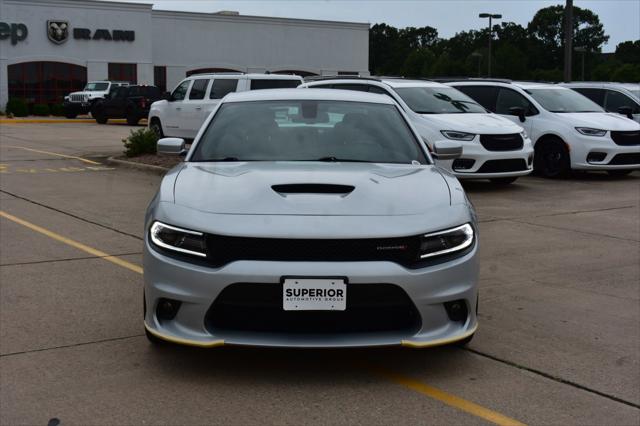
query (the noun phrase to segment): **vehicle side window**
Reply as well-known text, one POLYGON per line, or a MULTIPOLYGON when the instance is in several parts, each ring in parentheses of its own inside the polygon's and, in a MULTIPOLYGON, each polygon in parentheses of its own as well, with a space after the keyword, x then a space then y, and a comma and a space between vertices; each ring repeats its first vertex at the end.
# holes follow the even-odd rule
POLYGON ((482 106, 490 111, 496 112, 496 101, 498 93, 498 87, 488 86, 464 86, 453 86, 457 89, 465 94, 470 97, 477 102, 482 106))
POLYGON ((572 89, 579 93, 588 98, 599 105, 604 107, 604 100, 605 90, 596 88, 576 88, 572 89))
POLYGON ((209 79, 197 79, 199 80, 194 80, 194 82, 189 93, 188 99, 192 100, 197 100, 204 99, 207 85, 208 87, 209 79))
POLYGON ((171 95, 171 99, 175 101, 178 100, 183 100, 185 97, 188 88, 191 81, 189 80, 184 80, 179 86, 175 88, 171 95))
POLYGON ((391 96, 387 91, 377 86, 374 86, 370 85, 369 88, 369 92, 371 93, 380 94, 384 95, 391 96))
POLYGON ((274 89, 277 88, 295 88, 302 83, 298 79, 293 80, 279 79, 252 79, 250 82, 250 90, 274 89))
POLYGON ((535 107, 521 94, 511 89, 503 88, 499 88, 496 104, 495 112, 498 114, 510 115, 509 109, 513 107, 519 107, 524 109, 527 116, 536 115, 538 112, 535 107))
POLYGON ((238 79, 215 79, 212 86, 209 97, 211 99, 220 99, 227 95, 228 93, 235 92, 237 88, 238 79))
POLYGON ((116 90, 115 98, 120 99, 122 99, 127 98, 128 94, 129 91, 127 87, 119 87, 117 91, 116 90))
POLYGON ((633 113, 640 113, 640 107, 630 98, 622 93, 615 91, 611 90, 607 90, 605 106, 605 110, 609 112, 616 112, 617 114, 619 108, 624 107, 628 107, 632 108, 633 113))

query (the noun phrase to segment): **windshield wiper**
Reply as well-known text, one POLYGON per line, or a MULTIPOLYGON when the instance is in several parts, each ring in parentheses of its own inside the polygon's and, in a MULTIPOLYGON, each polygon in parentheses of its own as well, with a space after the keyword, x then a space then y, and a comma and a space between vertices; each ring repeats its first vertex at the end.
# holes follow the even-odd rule
POLYGON ((432 111, 428 111, 414 110, 415 113, 422 114, 436 114, 436 113, 432 111))
POLYGON ((353 159, 340 158, 333 156, 325 156, 327 157, 322 157, 315 160, 309 160, 311 161, 332 162, 354 162, 371 163, 372 161, 353 159))

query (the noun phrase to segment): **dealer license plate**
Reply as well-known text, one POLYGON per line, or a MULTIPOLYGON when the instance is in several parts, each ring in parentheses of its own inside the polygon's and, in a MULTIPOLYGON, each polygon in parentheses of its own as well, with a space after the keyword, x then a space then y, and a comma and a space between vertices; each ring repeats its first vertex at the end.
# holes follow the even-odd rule
POLYGON ((347 287, 343 279, 304 279, 288 278, 284 280, 283 289, 283 308, 285 311, 302 310, 333 310, 344 311, 346 308, 346 297, 347 287))

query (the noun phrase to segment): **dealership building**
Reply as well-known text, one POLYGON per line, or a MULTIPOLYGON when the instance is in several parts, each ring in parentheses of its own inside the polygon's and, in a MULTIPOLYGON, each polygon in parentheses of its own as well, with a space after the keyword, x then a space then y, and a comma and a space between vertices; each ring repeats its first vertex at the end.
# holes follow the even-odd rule
POLYGON ((25 99, 29 103, 60 103, 67 93, 82 89, 87 81, 109 79, 141 84, 154 84, 168 91, 187 75, 202 72, 249 72, 294 73, 302 75, 368 74, 368 23, 342 22, 250 16, 240 15, 236 12, 199 13, 153 10, 151 4, 97 1, 61 0, 0 0, 0 110, 12 97, 25 99))

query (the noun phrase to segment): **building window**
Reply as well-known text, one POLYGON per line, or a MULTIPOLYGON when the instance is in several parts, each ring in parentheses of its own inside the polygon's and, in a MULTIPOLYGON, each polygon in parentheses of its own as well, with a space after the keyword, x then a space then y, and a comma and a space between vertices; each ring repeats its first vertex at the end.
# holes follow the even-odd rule
POLYGON ((119 81, 128 82, 131 84, 137 84, 137 64, 133 63, 108 63, 108 79, 112 81, 119 81))
POLYGON ((161 92, 166 92, 167 88, 166 87, 166 66, 154 66, 154 85, 159 88, 161 92))
POLYGON ((87 71, 86 67, 60 62, 24 62, 8 66, 8 83, 9 97, 23 99, 29 104, 61 104, 65 95, 71 92, 82 90, 87 82, 87 71))
POLYGON ((222 73, 241 73, 241 71, 236 70, 232 69, 220 68, 200 68, 202 69, 198 69, 190 70, 186 72, 186 76, 188 77, 194 74, 201 74, 222 73))

